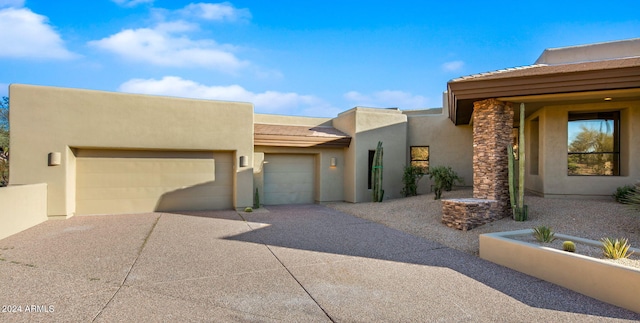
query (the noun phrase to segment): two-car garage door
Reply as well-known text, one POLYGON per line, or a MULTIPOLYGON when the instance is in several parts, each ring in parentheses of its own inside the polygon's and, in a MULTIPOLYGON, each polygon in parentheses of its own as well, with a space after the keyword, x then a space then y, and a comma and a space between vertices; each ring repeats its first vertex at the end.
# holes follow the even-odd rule
POLYGON ((231 152, 132 151, 79 149, 76 153, 76 214, 136 213, 158 211, 196 210, 213 209, 228 209, 233 207, 233 160, 231 152))

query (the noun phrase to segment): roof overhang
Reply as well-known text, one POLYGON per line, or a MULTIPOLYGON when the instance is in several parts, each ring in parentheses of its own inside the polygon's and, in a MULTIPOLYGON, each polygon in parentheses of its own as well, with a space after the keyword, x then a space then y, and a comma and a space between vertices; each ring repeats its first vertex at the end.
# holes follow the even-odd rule
POLYGON ((332 127, 320 126, 316 126, 312 127, 308 126, 288 125, 258 124, 254 124, 254 146, 298 147, 342 148, 349 147, 351 141, 351 137, 332 127))
POLYGON ((519 69, 514 69, 489 73, 452 80, 447 84, 449 104, 448 108, 450 118, 455 125, 469 124, 473 110, 473 102, 491 98, 512 102, 537 102, 541 100, 554 101, 561 101, 591 100, 606 92, 616 93, 629 97, 638 97, 638 89, 640 89, 640 57, 619 60, 562 65, 536 65, 519 69))

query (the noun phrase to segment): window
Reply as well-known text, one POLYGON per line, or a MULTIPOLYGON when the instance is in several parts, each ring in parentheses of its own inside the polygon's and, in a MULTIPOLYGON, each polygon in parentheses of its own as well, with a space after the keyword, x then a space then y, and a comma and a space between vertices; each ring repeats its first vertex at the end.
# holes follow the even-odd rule
POLYGON ((619 149, 619 134, 620 114, 618 110, 613 112, 579 113, 569 113, 568 126, 568 175, 614 176, 619 175, 620 154, 619 149))
POLYGON ((410 146, 410 160, 411 166, 417 166, 423 168, 423 173, 427 174, 429 170, 429 146, 410 146))

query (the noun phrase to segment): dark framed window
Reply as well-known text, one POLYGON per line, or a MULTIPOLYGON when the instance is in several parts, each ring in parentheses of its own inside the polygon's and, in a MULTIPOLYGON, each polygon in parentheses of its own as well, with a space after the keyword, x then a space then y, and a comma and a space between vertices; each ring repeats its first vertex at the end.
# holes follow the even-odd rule
POLYGON ((619 111, 605 112, 569 113, 568 124, 568 175, 597 176, 616 176, 620 175, 620 154, 619 135, 620 115, 619 111))
POLYGON ((373 163, 375 152, 375 150, 369 150, 368 153, 368 175, 367 179, 368 183, 368 189, 372 189, 372 180, 371 182, 372 172, 373 163))
POLYGON ((429 146, 410 146, 410 162, 411 166, 417 166, 422 168, 424 174, 427 174, 429 170, 429 146))

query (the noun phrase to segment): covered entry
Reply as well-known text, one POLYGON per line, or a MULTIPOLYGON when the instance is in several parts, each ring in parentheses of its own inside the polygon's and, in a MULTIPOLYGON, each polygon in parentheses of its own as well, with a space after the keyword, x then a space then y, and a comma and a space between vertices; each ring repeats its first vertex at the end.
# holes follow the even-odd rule
POLYGON ((231 152, 155 151, 79 149, 76 152, 76 214, 138 213, 142 212, 217 209, 228 209, 233 207, 233 160, 231 152))
POLYGON ((300 204, 315 203, 315 198, 314 190, 315 186, 315 155, 277 154, 265 154, 264 167, 264 204, 268 205, 289 204, 300 204))

